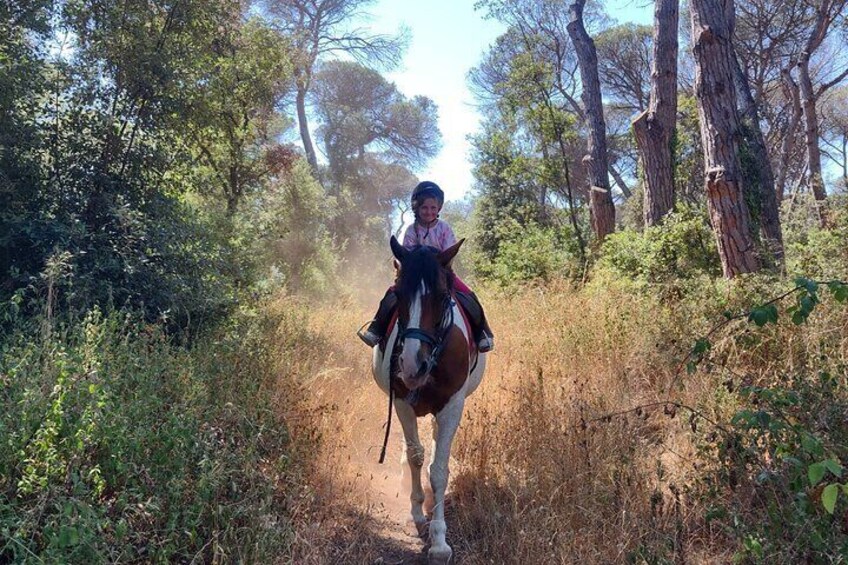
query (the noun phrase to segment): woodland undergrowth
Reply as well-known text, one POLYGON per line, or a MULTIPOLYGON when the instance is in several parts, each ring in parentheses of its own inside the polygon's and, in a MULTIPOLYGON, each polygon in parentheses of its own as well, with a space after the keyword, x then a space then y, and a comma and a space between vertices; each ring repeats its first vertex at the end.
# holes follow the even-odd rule
POLYGON ((0 562, 273 562, 291 555, 296 523, 311 501, 306 478, 316 437, 306 426, 289 427, 301 405, 297 374, 309 371, 309 349, 302 331, 303 309, 287 297, 235 312, 228 320, 194 338, 190 346, 176 344, 161 325, 143 321, 138 315, 93 309, 77 320, 42 317, 18 320, 13 304, 5 304, 6 329, 0 352, 0 562))
MULTIPOLYGON (((845 552, 848 499, 842 486, 846 452, 848 325, 844 287, 758 275, 727 282, 704 276, 679 285, 646 286, 600 269, 590 283, 579 288, 567 282, 481 290, 498 341, 482 386, 469 401, 452 453, 448 536, 459 563, 499 563, 832 562, 845 552), (786 294, 784 298, 764 307, 772 298, 786 294)), ((370 379, 367 352, 349 337, 359 318, 367 318, 368 312, 349 301, 343 308, 319 309, 311 316, 314 331, 328 340, 323 372, 314 378, 331 381, 321 416, 327 432, 319 466, 324 480, 312 512, 322 527, 310 529, 313 562, 370 562, 381 554, 362 487, 382 481, 365 462, 351 457, 345 447, 364 440, 378 444, 384 399, 370 379)), ((401 506, 405 508, 407 492, 400 493, 401 506)))
POLYGON ((846 451, 848 316, 845 285, 822 286, 804 279, 783 300, 764 308, 753 308, 784 292, 788 283, 759 276, 727 283, 704 280, 675 299, 638 291, 633 284, 600 277, 582 290, 550 287, 527 290, 510 297, 493 293, 486 298, 500 340, 479 397, 470 403, 453 452, 459 464, 453 476, 454 536, 467 563, 502 562, 566 563, 571 562, 829 562, 846 553, 848 506, 842 487, 846 451))

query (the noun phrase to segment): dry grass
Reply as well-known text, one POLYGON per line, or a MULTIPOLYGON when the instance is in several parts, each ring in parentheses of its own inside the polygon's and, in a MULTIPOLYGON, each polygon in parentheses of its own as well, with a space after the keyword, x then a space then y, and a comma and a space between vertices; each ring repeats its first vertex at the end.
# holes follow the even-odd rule
POLYGON ((604 292, 574 292, 567 289, 530 290, 501 302, 489 298, 494 325, 499 331, 499 355, 494 355, 481 396, 470 404, 454 453, 462 465, 454 477, 454 536, 467 563, 506 562, 565 563, 580 561, 595 563, 623 561, 640 552, 644 558, 661 557, 680 544, 681 530, 686 527, 686 507, 670 490, 672 483, 685 480, 686 470, 679 460, 690 456, 691 448, 678 432, 679 425, 658 409, 599 421, 605 415, 660 400, 672 378, 676 351, 667 349, 680 331, 671 319, 664 322, 655 301, 610 289, 604 292))
MULTIPOLYGON (((703 460, 696 451, 688 413, 664 410, 661 402, 671 398, 721 420, 734 408, 719 393, 725 373, 709 366, 692 376, 678 374, 679 365, 695 338, 705 334, 723 309, 752 304, 753 294, 732 288, 719 293, 715 307, 701 306, 705 299, 668 300, 606 282, 577 291, 566 287, 528 289, 517 293, 483 295, 499 342, 480 390, 471 399, 454 446, 448 521, 448 540, 459 563, 509 563, 728 562, 735 551, 731 543, 703 522, 704 508, 689 493, 703 471, 703 460), (610 414, 653 403, 659 406, 606 418, 610 414)), ((405 534, 408 490, 399 483, 400 431, 395 421, 392 455, 384 468, 376 464, 387 402, 370 378, 370 353, 354 337, 355 328, 370 315, 370 308, 351 301, 314 311, 310 327, 319 337, 308 387, 312 400, 305 424, 321 430, 320 452, 316 454, 310 515, 299 523, 296 562, 317 563, 418 562, 423 542, 405 534)), ((738 326, 715 337, 714 356, 748 379, 762 382, 821 353, 823 334, 831 335, 827 353, 844 363, 848 356, 845 313, 827 317, 807 328, 777 326, 752 341, 738 326)))
POLYGON ((292 561, 301 564, 350 563, 370 563, 382 558, 385 563, 415 562, 420 556, 420 542, 414 535, 414 529, 404 523, 408 512, 408 486, 402 485, 399 463, 402 435, 396 418, 393 423, 393 436, 386 464, 377 463, 384 432, 387 400, 372 381, 370 366, 370 352, 355 336, 355 330, 369 315, 366 307, 350 300, 330 307, 312 310, 308 330, 314 337, 308 361, 289 374, 298 376, 301 386, 302 401, 292 408, 288 417, 290 425, 302 431, 301 443, 313 450, 309 455, 308 497, 294 517, 296 532, 292 561))

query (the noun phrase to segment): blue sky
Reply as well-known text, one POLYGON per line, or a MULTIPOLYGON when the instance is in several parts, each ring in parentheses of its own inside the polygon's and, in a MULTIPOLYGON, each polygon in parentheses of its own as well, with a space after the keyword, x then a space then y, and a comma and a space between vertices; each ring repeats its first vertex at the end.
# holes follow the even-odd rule
MULTIPOLYGON (((497 22, 483 19, 483 13, 473 11, 474 0, 429 0, 425 2, 409 0, 379 0, 370 8, 373 18, 367 24, 376 32, 393 33, 403 24, 411 31, 411 42, 400 68, 386 75, 406 96, 425 95, 437 102, 439 110, 439 126, 443 136, 443 148, 425 169, 416 172, 420 178, 436 181, 445 191, 448 199, 461 199, 473 186, 470 158, 470 146, 467 137, 477 131, 480 117, 475 108, 473 97, 468 88, 466 77, 469 70, 478 63, 489 46, 505 28, 497 22)), ((609 15, 621 22, 652 23, 652 3, 647 0, 608 0, 605 4, 609 15)))

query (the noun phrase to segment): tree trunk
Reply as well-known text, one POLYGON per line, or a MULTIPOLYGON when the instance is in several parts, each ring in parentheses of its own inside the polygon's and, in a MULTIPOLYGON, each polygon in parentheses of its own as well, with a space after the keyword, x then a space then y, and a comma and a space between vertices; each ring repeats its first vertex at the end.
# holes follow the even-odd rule
MULTIPOLYGON (((565 192, 568 205, 569 217, 579 248, 581 263, 586 266, 586 245, 577 216, 578 212, 574 193, 572 189, 569 165, 569 153, 565 141, 565 134, 556 118, 556 113, 549 92, 537 84, 544 99, 544 104, 549 117, 554 125, 554 134, 560 154, 562 169, 556 167, 555 172, 560 190, 565 192)), ((542 143, 543 151, 547 151, 542 143)), ((544 153, 546 159, 547 153, 544 153)))
MULTIPOLYGON (((816 20, 807 42, 799 56, 797 64, 799 71, 799 83, 802 109, 805 121, 805 139, 807 150, 807 162, 809 170, 809 182, 816 200, 822 203, 826 198, 826 192, 822 176, 821 152, 819 146, 819 127, 816 109, 817 96, 814 92, 810 71, 810 60, 813 54, 823 42, 833 21, 844 8, 846 2, 842 0, 820 0, 816 8, 816 20)), ((825 215, 822 209, 821 217, 824 224, 825 215)))
POLYGON ((644 219, 646 227, 657 224, 674 207, 674 188, 672 140, 676 124, 677 100, 677 61, 678 45, 677 41, 679 0, 657 0, 655 4, 653 58, 649 107, 632 122, 645 176, 644 195, 644 219))
POLYGON ((759 262, 756 256, 751 231, 749 211, 743 197, 741 169, 738 150, 739 127, 733 78, 734 54, 731 42, 734 22, 734 6, 732 0, 691 0, 692 39, 696 65, 695 91, 698 103, 700 128, 705 160, 705 184, 711 220, 725 277, 729 278, 759 269, 759 262))
POLYGON ((816 102, 809 67, 809 53, 802 53, 798 63, 799 73, 799 84, 801 100, 801 105, 805 122, 805 139, 810 180, 810 185, 817 201, 825 201, 826 195, 822 175, 821 152, 819 146, 819 129, 816 108, 816 102))
POLYGON ((781 145, 781 152, 780 159, 778 163, 778 172, 776 182, 777 201, 782 202, 785 196, 785 189, 787 181, 787 173, 790 167, 790 156, 794 150, 795 142, 795 134, 802 115, 799 90, 798 86, 793 79, 791 75, 791 70, 787 68, 782 70, 781 74, 783 78, 787 96, 792 102, 793 113, 787 126, 781 145))
POLYGON ((300 135, 306 155, 307 161, 311 168, 316 179, 320 179, 316 153, 314 147, 309 130, 306 109, 306 100, 307 88, 298 81, 296 100, 296 108, 300 135))
POLYGON ((749 82, 734 53, 734 76, 742 125, 743 138, 748 150, 749 167, 743 171, 745 184, 759 204, 759 225, 762 237, 766 246, 773 255, 778 266, 782 265, 784 253, 782 234, 774 181, 774 176, 770 158, 761 129, 758 106, 751 93, 749 82))
POLYGON ((578 0, 569 7, 570 19, 567 30, 575 48, 578 59, 583 87, 582 98, 589 124, 588 141, 588 154, 582 159, 587 168, 590 185, 590 204, 593 230, 598 241, 602 240, 615 229, 615 209, 611 194, 608 172, 606 134, 596 52, 594 42, 588 34, 583 23, 583 10, 586 0, 578 0))

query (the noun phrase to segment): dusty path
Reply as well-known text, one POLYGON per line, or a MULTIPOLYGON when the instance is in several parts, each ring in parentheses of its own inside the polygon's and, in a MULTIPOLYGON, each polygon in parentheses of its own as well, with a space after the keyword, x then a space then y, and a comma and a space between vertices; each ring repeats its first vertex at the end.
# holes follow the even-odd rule
MULTIPOLYGON (((367 318, 367 313, 359 307, 340 310, 318 312, 312 319, 312 329, 326 342, 328 354, 310 384, 311 393, 320 407, 323 450, 321 466, 329 472, 328 480, 342 497, 358 508, 367 531, 357 533, 354 537, 373 535, 372 540, 343 539, 338 557, 339 562, 362 563, 407 564, 426 563, 426 542, 418 534, 409 516, 409 492, 408 475, 400 463, 404 435, 394 414, 385 464, 380 465, 378 461, 384 435, 388 400, 372 380, 370 365, 371 352, 353 335, 359 320, 367 318), (350 333, 340 335, 339 328, 350 328, 350 333)), ((420 419, 418 425, 422 440, 429 453, 431 427, 428 419, 420 419)))

